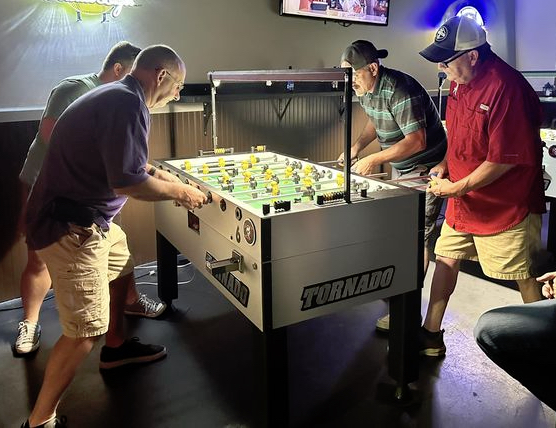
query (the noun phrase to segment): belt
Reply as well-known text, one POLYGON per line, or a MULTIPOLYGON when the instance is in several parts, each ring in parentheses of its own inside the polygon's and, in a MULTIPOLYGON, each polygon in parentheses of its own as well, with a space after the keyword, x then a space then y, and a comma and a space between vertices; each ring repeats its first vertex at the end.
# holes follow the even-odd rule
POLYGON ((84 227, 89 227, 95 224, 105 231, 109 230, 109 224, 98 209, 84 205, 69 199, 60 197, 53 200, 50 207, 50 214, 52 218, 63 222, 72 223, 84 227))

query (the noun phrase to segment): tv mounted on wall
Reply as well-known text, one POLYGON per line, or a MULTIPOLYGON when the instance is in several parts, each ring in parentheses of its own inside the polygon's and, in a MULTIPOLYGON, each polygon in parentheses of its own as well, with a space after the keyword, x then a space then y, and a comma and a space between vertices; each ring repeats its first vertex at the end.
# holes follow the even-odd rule
POLYGON ((343 23, 356 23, 378 25, 388 25, 389 0, 280 0, 280 15, 287 15, 313 18, 333 21, 337 21, 343 23))

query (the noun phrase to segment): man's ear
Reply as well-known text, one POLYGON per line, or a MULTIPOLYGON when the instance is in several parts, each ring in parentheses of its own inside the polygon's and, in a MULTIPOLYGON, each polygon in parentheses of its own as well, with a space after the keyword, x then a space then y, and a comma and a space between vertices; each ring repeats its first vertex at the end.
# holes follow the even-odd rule
POLYGON ((125 70, 121 63, 118 62, 113 65, 113 72, 117 79, 118 80, 122 78, 125 70))
POLYGON ((473 50, 467 53, 467 54, 469 57, 470 62, 471 66, 472 66, 476 65, 479 59, 479 53, 477 50, 473 50))
POLYGON ((373 77, 376 77, 378 75, 379 65, 377 62, 374 62, 368 65, 368 66, 371 73, 373 77))
POLYGON ((159 68, 155 69, 156 74, 156 78, 157 86, 160 86, 163 80, 167 73, 167 70, 163 68, 159 68))

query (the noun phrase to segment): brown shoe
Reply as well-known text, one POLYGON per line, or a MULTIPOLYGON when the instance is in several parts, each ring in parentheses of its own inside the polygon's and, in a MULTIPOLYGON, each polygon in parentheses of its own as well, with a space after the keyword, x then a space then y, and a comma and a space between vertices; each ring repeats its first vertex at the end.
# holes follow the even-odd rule
POLYGON ((429 357, 443 357, 446 353, 446 347, 444 343, 443 338, 444 330, 440 330, 439 332, 430 332, 422 326, 419 332, 420 348, 420 354, 429 357))
MULTIPOLYGON (((36 427, 37 428, 66 428, 67 426, 67 419, 64 415, 59 418, 57 417, 47 422, 36 427)), ((29 422, 28 420, 23 424, 22 423, 21 428, 30 428, 29 422)))

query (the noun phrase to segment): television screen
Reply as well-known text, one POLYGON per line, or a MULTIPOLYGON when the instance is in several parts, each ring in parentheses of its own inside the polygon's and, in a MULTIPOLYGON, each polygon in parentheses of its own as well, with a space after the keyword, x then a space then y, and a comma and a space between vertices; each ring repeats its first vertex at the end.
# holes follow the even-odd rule
POLYGON ((380 25, 388 25, 389 0, 280 0, 280 15, 286 15, 299 16, 350 23, 356 23, 380 25))

